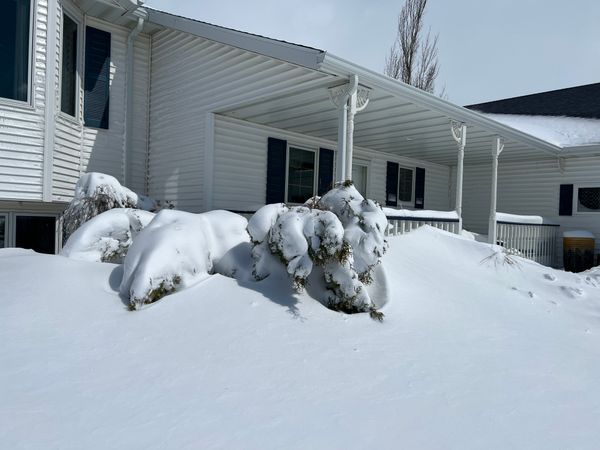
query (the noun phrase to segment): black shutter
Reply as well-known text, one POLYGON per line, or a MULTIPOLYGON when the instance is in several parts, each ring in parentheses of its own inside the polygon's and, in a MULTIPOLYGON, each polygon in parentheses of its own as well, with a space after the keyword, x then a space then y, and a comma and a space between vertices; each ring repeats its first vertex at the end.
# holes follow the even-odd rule
POLYGON ((333 186, 334 153, 334 151, 329 149, 320 148, 319 153, 319 165, 318 172, 319 170, 318 183, 318 195, 321 196, 330 190, 333 186))
POLYGON ((399 163, 391 162, 387 161, 386 184, 386 200, 385 204, 388 206, 397 206, 398 186, 399 163))
POLYGON ((414 205, 415 209, 424 209, 425 180, 425 169, 417 167, 415 175, 415 201, 414 205))
POLYGON ((573 184, 561 184, 560 187, 559 210, 559 215, 564 216, 572 216, 573 196, 574 188, 573 184))
POLYGON ((109 125, 109 96, 110 74, 111 34, 88 26, 86 29, 84 91, 84 121, 86 126, 98 128, 108 129, 109 125))
POLYGON ((285 202, 285 187, 286 165, 286 159, 287 141, 269 137, 268 142, 267 173, 266 200, 266 204, 279 203, 285 202))

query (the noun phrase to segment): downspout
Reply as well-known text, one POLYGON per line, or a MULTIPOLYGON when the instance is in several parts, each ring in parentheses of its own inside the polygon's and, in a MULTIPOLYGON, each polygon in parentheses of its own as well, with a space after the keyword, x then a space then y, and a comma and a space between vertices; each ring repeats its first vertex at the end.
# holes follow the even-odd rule
POLYGON ((127 40, 127 58, 125 71, 126 87, 125 91, 126 103, 126 107, 124 133, 124 140, 123 163, 124 183, 127 187, 131 184, 132 172, 132 140, 133 118, 133 98, 134 78, 133 74, 134 66, 134 44, 137 37, 142 30, 147 16, 145 10, 141 9, 137 9, 135 13, 138 19, 136 27, 130 33, 127 40))
POLYGON ((348 135, 352 140, 353 131, 348 132, 348 116, 349 100, 353 94, 356 95, 358 84, 358 79, 356 75, 349 76, 349 84, 330 88, 330 94, 332 101, 339 109, 338 126, 338 145, 336 162, 335 179, 336 182, 342 182, 345 180, 347 155, 346 156, 348 135))

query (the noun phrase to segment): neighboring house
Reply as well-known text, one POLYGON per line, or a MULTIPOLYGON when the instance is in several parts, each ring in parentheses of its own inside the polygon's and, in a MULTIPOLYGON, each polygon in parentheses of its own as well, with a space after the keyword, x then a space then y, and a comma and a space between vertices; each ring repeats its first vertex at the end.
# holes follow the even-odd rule
MULTIPOLYGON (((146 8, 128 0, 10 0, 4 1, 0 29, 0 48, 7 48, 0 62, 0 246, 23 246, 50 252, 60 247, 57 216, 71 198, 77 178, 86 171, 100 171, 114 176, 129 187, 158 199, 173 201, 178 208, 194 212, 220 208, 248 213, 269 202, 299 203, 326 190, 334 182, 352 177, 361 193, 389 207, 448 211, 455 209, 462 218, 463 167, 465 195, 464 226, 488 230, 479 213, 493 216, 491 191, 479 202, 478 185, 483 193, 490 185, 493 155, 504 144, 500 167, 518 167, 533 161, 541 166, 556 166, 565 153, 561 147, 344 60, 325 51, 245 33, 146 8)), ((548 185, 551 202, 558 211, 558 186, 563 182, 557 179, 548 185)), ((539 212, 537 203, 522 208, 528 215, 539 212)))
MULTIPOLYGON (((600 83, 591 84, 467 106, 467 108, 481 112, 488 117, 557 145, 561 150, 555 158, 537 158, 520 161, 504 161, 501 155, 498 176, 498 210, 518 214, 534 214, 542 216, 561 225, 562 230, 589 230, 597 237, 597 247, 600 246, 600 83)), ((464 222, 477 231, 486 231, 490 197, 489 165, 469 165, 465 170, 464 200, 465 206, 464 222)))

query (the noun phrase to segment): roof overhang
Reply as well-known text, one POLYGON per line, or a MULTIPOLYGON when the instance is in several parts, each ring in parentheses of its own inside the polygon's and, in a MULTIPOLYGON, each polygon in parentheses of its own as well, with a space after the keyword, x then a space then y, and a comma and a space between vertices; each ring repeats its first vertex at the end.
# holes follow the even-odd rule
POLYGON ((325 55, 325 51, 317 49, 235 30, 164 12, 150 8, 146 8, 149 15, 148 21, 153 24, 168 28, 177 30, 207 39, 266 56, 307 68, 315 70, 319 68, 325 55))

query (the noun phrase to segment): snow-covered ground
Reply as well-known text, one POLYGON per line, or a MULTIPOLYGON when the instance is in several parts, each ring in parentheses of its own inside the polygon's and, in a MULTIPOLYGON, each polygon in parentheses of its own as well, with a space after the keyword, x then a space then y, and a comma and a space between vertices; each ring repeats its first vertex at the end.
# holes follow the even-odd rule
POLYGON ((515 257, 519 265, 506 264, 501 253, 494 254, 489 246, 426 227, 407 235, 390 238, 390 251, 384 258, 391 294, 382 324, 369 318, 368 314, 346 315, 329 310, 308 296, 293 293, 287 277, 244 283, 218 274, 142 310, 130 312, 118 294, 122 266, 80 261, 13 249, 0 249, 0 448, 63 449, 209 449, 213 448, 282 449, 382 448, 391 449, 598 449, 600 432, 600 271, 577 275, 553 270, 515 257))

